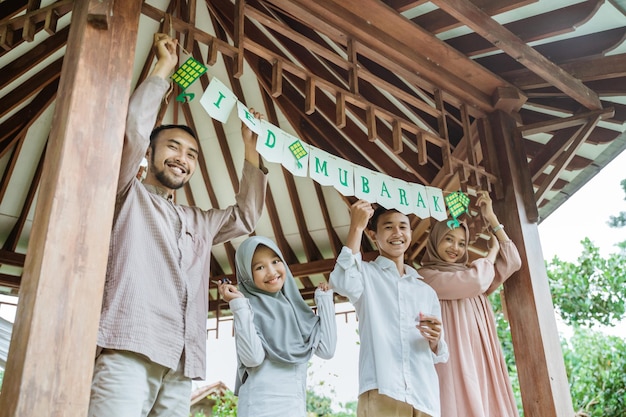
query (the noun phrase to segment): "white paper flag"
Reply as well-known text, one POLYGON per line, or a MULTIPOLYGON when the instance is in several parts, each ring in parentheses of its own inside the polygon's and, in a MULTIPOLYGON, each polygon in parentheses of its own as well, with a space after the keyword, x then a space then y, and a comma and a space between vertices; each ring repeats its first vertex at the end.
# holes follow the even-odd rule
POLYGON ((411 208, 412 206, 412 212, 420 218, 425 219, 430 217, 429 198, 426 189, 425 185, 411 183, 409 184, 410 198, 409 197, 411 208))
MULTIPOLYGON (((360 199, 363 199, 371 203, 375 203, 379 201, 379 197, 381 190, 381 176, 376 172, 360 166, 355 166, 354 171, 354 186, 355 196, 360 199)), ((389 208, 383 204, 384 207, 389 208)))
POLYGON ((309 152, 310 150, 309 163, 309 176, 319 184, 328 186, 333 185, 337 182, 338 174, 336 164, 334 164, 334 157, 330 154, 310 145, 309 152))
POLYGON ((445 203, 442 190, 434 187, 427 186, 426 189, 428 196, 429 208, 431 217, 435 218, 435 219, 440 221, 448 218, 446 210, 445 203))
POLYGON ((245 105, 239 101, 237 101, 237 110, 239 119, 245 124, 247 125, 250 130, 259 135, 262 130, 260 119, 255 118, 253 114, 249 112, 249 111, 245 105))
POLYGON ((278 133, 282 130, 262 119, 261 120, 261 132, 258 139, 256 148, 258 153, 262 155, 267 162, 278 163, 282 163, 284 142, 283 136, 278 133))
POLYGON ((414 212, 410 199, 410 186, 408 182, 391 177, 386 177, 384 180, 389 190, 392 197, 391 206, 400 212, 407 215, 414 212))
POLYGON ((227 88, 222 82, 215 77, 213 77, 209 85, 200 100, 200 103, 208 114, 213 118, 223 123, 227 121, 232 110, 238 101, 234 93, 227 88))
POLYGON ((334 188, 338 190, 343 196, 351 196, 355 195, 354 184, 354 173, 355 165, 345 160, 333 156, 329 160, 333 161, 334 168, 330 169, 335 172, 336 176, 334 177, 335 181, 333 184, 334 188))

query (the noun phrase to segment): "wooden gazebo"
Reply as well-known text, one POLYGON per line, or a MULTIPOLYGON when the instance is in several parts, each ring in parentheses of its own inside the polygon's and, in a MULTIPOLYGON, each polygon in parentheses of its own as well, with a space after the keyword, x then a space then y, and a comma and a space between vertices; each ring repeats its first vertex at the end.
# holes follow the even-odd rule
MULTIPOLYGON (((0 403, 0 416, 82 416, 86 414, 128 96, 153 66, 152 37, 158 30, 179 38, 182 60, 192 55, 209 69, 189 90, 200 96, 214 76, 230 87, 242 103, 262 110, 268 121, 313 146, 358 165, 404 181, 454 191, 491 190, 498 215, 523 256, 523 268, 504 286, 525 415, 529 417, 573 416, 572 405, 536 226, 626 147, 626 6, 622 0, 206 0, 98 0, 3 0, 0 9, 0 293, 20 295, 0 403)), ((279 165, 269 164, 270 178, 266 209, 255 233, 274 238, 289 262, 305 297, 310 299, 318 282, 327 278, 346 236, 349 221, 347 206, 354 199, 305 177, 294 177, 279 165)), ((171 99, 162 109, 160 121, 186 123, 200 132, 201 152, 198 172, 177 196, 179 202, 206 208, 230 205, 244 156, 236 116, 223 124, 210 118, 196 100, 181 102, 171 99)), ((413 238, 406 262, 419 263, 432 219, 412 216, 413 238)), ((231 275, 237 240, 214 248, 212 275, 231 275)), ((219 318, 229 313, 212 287, 210 316, 219 318)), ((475 216, 473 254, 485 251, 479 218, 475 216)), ((376 251, 371 241, 362 242, 366 257, 376 251)))

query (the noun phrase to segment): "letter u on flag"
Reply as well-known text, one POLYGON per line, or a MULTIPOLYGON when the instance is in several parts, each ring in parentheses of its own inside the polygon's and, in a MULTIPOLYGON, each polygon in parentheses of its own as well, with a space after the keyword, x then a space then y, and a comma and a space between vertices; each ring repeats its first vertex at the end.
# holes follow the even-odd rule
POLYGON ((223 123, 225 123, 238 101, 237 96, 217 78, 213 77, 207 89, 204 93, 200 100, 200 103, 208 114, 213 118, 223 123))

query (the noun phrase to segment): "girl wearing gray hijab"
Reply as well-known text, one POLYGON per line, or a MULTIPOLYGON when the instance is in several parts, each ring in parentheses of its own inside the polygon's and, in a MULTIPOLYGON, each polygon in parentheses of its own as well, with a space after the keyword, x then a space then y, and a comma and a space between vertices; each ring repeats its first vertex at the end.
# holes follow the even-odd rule
POLYGON ((238 248, 236 254, 236 271, 239 288, 227 283, 219 283, 218 288, 223 299, 228 302, 233 314, 238 365, 235 392, 238 397, 238 417, 274 417, 279 416, 306 417, 306 387, 307 365, 313 354, 328 360, 334 355, 336 343, 336 328, 333 292, 325 281, 315 290, 315 301, 319 315, 315 314, 302 297, 294 279, 279 249, 272 240, 257 235, 245 240, 238 248))

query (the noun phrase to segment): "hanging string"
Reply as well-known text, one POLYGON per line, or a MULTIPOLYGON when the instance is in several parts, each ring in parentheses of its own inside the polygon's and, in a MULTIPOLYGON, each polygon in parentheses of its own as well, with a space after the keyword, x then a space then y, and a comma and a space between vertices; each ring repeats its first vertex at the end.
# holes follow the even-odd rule
MULTIPOLYGON (((175 39, 173 27, 172 22, 172 18, 171 14, 167 13, 164 18, 166 25, 167 23, 168 28, 167 32, 170 37, 170 38, 175 39)), ((181 51, 187 55, 191 56, 191 54, 182 46, 180 42, 176 42, 176 44, 181 50, 181 51)))

